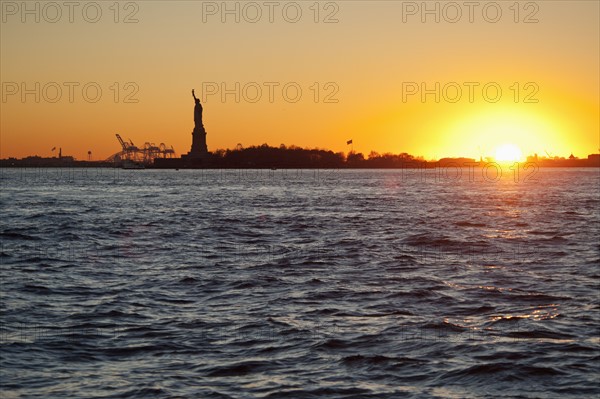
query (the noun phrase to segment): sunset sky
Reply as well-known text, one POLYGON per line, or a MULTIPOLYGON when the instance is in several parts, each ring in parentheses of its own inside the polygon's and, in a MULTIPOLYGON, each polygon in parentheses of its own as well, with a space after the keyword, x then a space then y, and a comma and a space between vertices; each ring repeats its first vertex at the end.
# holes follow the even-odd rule
POLYGON ((353 139, 354 151, 405 152, 431 159, 447 156, 493 156, 500 145, 516 145, 524 153, 587 156, 600 148, 600 60, 599 1, 481 2, 471 10, 461 2, 426 2, 430 10, 439 9, 439 23, 434 14, 422 14, 422 2, 383 1, 291 2, 226 2, 230 10, 239 9, 239 23, 235 14, 222 14, 224 2, 168 1, 106 2, 81 2, 71 10, 62 3, 28 2, 29 15, 20 2, 2 1, 0 72, 2 84, 0 157, 52 156, 51 148, 62 147, 63 154, 86 160, 89 149, 97 161, 120 151, 115 132, 141 146, 145 141, 173 145, 178 154, 189 152, 193 125, 192 88, 203 101, 208 150, 265 144, 277 146, 281 144, 348 152, 347 140, 353 139), (421 98, 422 83, 432 92, 421 98), (232 92, 222 98, 222 84, 232 92), (439 85, 439 103, 435 97, 436 81, 439 85), (294 103, 298 87, 303 95, 294 103), (103 92, 95 103, 97 87, 103 92), (207 93, 206 88, 217 89, 217 94, 207 93), (234 96, 238 82, 239 103, 234 96), (463 90, 459 100, 456 89, 463 90))

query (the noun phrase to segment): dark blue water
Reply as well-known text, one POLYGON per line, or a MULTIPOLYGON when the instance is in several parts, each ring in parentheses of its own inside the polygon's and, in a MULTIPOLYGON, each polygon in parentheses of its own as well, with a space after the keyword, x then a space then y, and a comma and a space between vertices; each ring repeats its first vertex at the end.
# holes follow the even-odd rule
POLYGON ((598 169, 505 170, 496 182, 494 171, 457 170, 333 171, 176 171, 85 169, 5 169, 1 170, 0 378, 2 397, 53 398, 402 398, 593 397, 600 394, 600 173, 598 169))

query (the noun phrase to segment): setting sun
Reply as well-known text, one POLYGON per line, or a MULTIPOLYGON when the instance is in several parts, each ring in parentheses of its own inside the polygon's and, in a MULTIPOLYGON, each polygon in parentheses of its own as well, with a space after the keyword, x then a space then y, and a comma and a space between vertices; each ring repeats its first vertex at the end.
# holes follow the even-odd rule
POLYGON ((505 144, 500 146, 496 149, 495 156, 495 160, 498 162, 518 162, 522 160, 523 156, 522 152, 518 146, 511 144, 505 144))

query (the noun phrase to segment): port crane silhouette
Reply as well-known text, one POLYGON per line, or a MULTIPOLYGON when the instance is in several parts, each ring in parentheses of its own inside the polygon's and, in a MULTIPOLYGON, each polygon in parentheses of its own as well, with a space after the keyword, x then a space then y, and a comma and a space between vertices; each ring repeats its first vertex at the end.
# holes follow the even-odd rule
POLYGON ((154 143, 146 142, 142 148, 135 145, 132 140, 126 141, 117 132, 116 137, 121 147, 121 151, 111 156, 108 160, 117 163, 124 161, 130 161, 147 165, 153 163, 154 159, 159 158, 172 158, 176 154, 173 146, 167 147, 164 143, 160 143, 157 147, 154 143))

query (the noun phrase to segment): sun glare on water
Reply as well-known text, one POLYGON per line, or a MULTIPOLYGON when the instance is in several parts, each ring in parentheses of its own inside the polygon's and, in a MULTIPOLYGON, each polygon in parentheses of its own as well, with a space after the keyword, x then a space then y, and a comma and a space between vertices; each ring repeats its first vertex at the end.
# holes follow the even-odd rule
POLYGON ((518 146, 511 144, 506 144, 499 146, 496 150, 494 159, 498 162, 518 162, 522 161, 523 156, 522 152, 518 146))

